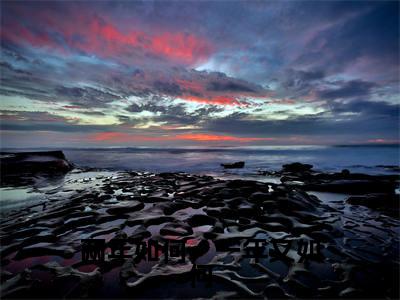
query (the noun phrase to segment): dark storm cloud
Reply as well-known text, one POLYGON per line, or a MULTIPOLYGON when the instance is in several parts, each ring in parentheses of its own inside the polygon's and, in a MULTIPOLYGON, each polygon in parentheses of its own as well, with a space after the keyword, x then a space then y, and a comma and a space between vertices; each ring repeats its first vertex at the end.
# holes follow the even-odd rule
POLYGON ((65 132, 89 132, 111 130, 111 126, 93 125, 81 125, 66 118, 46 112, 32 112, 10 111, 0 111, 1 120, 0 125, 0 130, 19 131, 42 131, 65 132))
POLYGON ((61 86, 55 88, 55 98, 58 98, 70 100, 72 104, 76 104, 81 105, 87 107, 101 107, 105 105, 110 102, 122 99, 122 97, 118 95, 105 91, 90 87, 69 87, 61 86))
POLYGON ((44 122, 40 123, 23 123, 3 122, 0 126, 1 130, 16 131, 44 131, 63 132, 80 133, 84 132, 88 132, 107 131, 114 130, 111 126, 91 125, 75 125, 67 123, 48 123, 44 122))
POLYGON ((361 114, 364 118, 373 117, 384 117, 389 119, 393 119, 395 122, 398 117, 400 113, 398 105, 384 102, 378 102, 366 101, 357 99, 347 103, 343 103, 338 101, 330 102, 329 106, 332 112, 337 113, 357 113, 361 114))
POLYGON ((154 90, 163 94, 165 94, 173 96, 179 96, 182 94, 181 89, 179 85, 175 83, 165 82, 160 81, 156 81, 153 85, 154 90))
POLYGON ((31 75, 33 74, 28 71, 14 68, 12 65, 6 62, 0 62, 0 66, 2 70, 3 68, 7 69, 13 73, 18 74, 31 75))
POLYGON ((251 115, 243 113, 238 113, 227 117, 208 121, 206 127, 212 131, 221 132, 230 134, 236 132, 245 135, 257 134, 267 136, 296 135, 317 135, 336 136, 354 134, 359 137, 378 136, 389 136, 396 140, 399 133, 398 119, 399 113, 399 106, 392 104, 381 102, 364 101, 361 100, 348 103, 341 103, 335 102, 331 103, 326 112, 320 113, 315 115, 293 116, 286 120, 253 120, 251 115), (349 116, 348 113, 354 113, 349 116))
POLYGON ((338 88, 322 90, 318 92, 318 96, 325 99, 348 98, 362 96, 369 95, 373 88, 377 86, 375 83, 362 81, 358 80, 352 80, 354 81, 343 82, 338 88))
MULTIPOLYGON (((136 113, 143 112, 141 111, 146 111, 156 113, 160 112, 161 113, 166 113, 168 112, 172 109, 166 106, 157 104, 153 102, 146 102, 148 103, 141 104, 137 104, 135 103, 126 108, 126 111, 136 113)), ((173 110, 181 112, 182 110, 181 106, 176 106, 172 107, 173 110)))
POLYGON ((3 57, 8 56, 15 60, 15 61, 24 62, 29 62, 29 59, 17 52, 11 49, 6 49, 8 48, 7 45, 3 44, 2 43, 3 53, 3 57))
MULTIPOLYGON (((331 71, 340 71, 354 63, 356 59, 363 58, 366 60, 377 60, 376 65, 380 67, 395 68, 399 66, 399 58, 398 54, 399 48, 398 40, 399 36, 399 22, 398 20, 399 2, 395 1, 388 2, 384 1, 380 2, 367 2, 366 7, 359 1, 359 6, 361 14, 355 16, 342 23, 329 27, 318 32, 312 40, 307 45, 303 54, 299 56, 298 62, 314 65, 316 64, 331 71)), ((345 1, 341 5, 346 6, 345 1)))
POLYGON ((256 90, 247 85, 233 82, 224 82, 212 81, 207 84, 207 90, 213 91, 226 92, 224 91, 233 92, 256 92, 256 90))
POLYGON ((325 76, 324 71, 320 70, 314 70, 306 71, 302 70, 288 69, 284 74, 284 75, 280 81, 280 86, 282 95, 285 95, 289 93, 294 97, 299 97, 308 95, 312 91, 321 83, 325 76))
POLYGON ((399 131, 396 120, 381 117, 359 118, 331 119, 319 114, 319 116, 309 116, 294 118, 282 121, 272 121, 251 120, 241 119, 236 117, 232 118, 226 118, 210 121, 207 126, 207 129, 216 132, 232 134, 234 133, 249 136, 253 135, 278 137, 279 136, 304 135, 309 136, 320 135, 329 136, 332 138, 338 138, 342 135, 354 135, 358 138, 373 136, 390 136, 395 139, 398 137, 399 131), (351 132, 348 131, 351 127, 351 132))
POLYGON ((320 70, 308 71, 298 70, 300 71, 295 71, 296 74, 299 79, 307 82, 316 80, 323 79, 325 75, 324 71, 320 70))

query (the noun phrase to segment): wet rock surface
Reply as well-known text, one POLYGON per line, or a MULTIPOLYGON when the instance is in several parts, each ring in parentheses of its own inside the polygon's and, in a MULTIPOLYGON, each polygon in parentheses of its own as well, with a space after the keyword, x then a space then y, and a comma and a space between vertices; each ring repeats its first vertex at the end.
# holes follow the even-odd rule
MULTIPOLYGON (((304 184, 290 184, 288 179, 279 184, 240 180, 223 181, 209 176, 200 176, 181 173, 163 173, 159 174, 127 172, 76 171, 76 177, 55 188, 46 191, 46 205, 29 207, 11 212, 1 220, 1 293, 3 298, 81 298, 166 298, 299 298, 303 297, 346 298, 399 298, 399 236, 400 222, 396 215, 387 215, 385 209, 375 209, 389 204, 376 204, 386 192, 365 197, 361 195, 329 198, 323 192, 309 193, 303 187, 320 181, 340 180, 344 176, 353 180, 374 180, 345 172, 340 175, 317 175, 308 167, 296 166, 285 167, 281 175, 302 180, 304 184), (167 263, 162 252, 158 261, 134 260, 134 251, 126 250, 132 258, 121 259, 113 258, 97 264, 81 262, 81 239, 105 239, 107 243, 123 238, 133 247, 133 243, 154 240, 164 244, 167 240, 184 241, 188 254, 184 262, 178 257, 171 257, 167 263), (212 286, 207 286, 199 280, 193 287, 190 275, 194 263, 212 265, 212 286), (320 242, 321 248, 319 255, 302 258, 298 251, 299 240, 320 242), (257 259, 250 257, 245 245, 251 239, 263 239, 265 248, 264 257, 257 259), (279 239, 290 241, 291 245, 286 252, 283 244, 276 250, 272 244, 279 239)), ((384 199, 392 205, 393 198, 384 199)))
MULTIPOLYGON (((345 169, 340 172, 332 173, 321 172, 314 170, 312 165, 308 164, 297 163, 283 165, 281 171, 271 172, 265 171, 261 174, 279 176, 283 184, 299 188, 306 191, 313 191, 339 193, 354 195, 347 202, 356 205, 362 205, 373 209, 377 209, 384 212, 398 217, 400 214, 400 199, 399 194, 395 192, 400 184, 400 175, 373 175, 357 173, 351 173, 349 170, 345 169)), ((395 170, 394 166, 385 166, 395 170)))

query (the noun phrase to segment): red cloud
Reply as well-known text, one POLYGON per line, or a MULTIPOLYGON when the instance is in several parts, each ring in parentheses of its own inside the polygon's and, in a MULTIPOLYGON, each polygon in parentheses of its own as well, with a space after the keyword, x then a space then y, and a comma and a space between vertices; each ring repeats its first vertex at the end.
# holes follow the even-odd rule
POLYGON ((179 33, 173 33, 167 32, 163 34, 153 37, 150 44, 148 48, 155 53, 156 53, 181 61, 189 63, 204 61, 210 55, 211 51, 211 45, 206 41, 195 36, 191 34, 179 33))
POLYGON ((182 98, 183 99, 189 101, 206 104, 229 105, 240 105, 241 103, 235 98, 241 95, 240 94, 231 96, 221 95, 217 95, 206 91, 206 87, 203 85, 207 84, 201 80, 196 81, 194 80, 187 80, 177 79, 176 82, 184 92, 182 98), (192 94, 209 94, 209 96, 205 96, 201 97, 199 96, 195 96, 192 94))
POLYGON ((119 132, 104 132, 100 133, 97 133, 89 136, 89 141, 98 142, 128 142, 159 141, 167 141, 182 140, 202 142, 218 142, 222 141, 233 142, 241 142, 264 141, 271 141, 276 139, 274 138, 268 138, 246 137, 238 137, 226 135, 222 135, 204 134, 200 133, 196 134, 181 134, 170 136, 152 136, 136 135, 127 133, 119 132))
POLYGON ((238 105, 242 104, 234 97, 220 96, 202 97, 199 97, 187 95, 182 97, 184 100, 201 103, 206 104, 228 105, 238 105))
POLYGON ((53 11, 29 11, 20 7, 17 11, 18 15, 25 20, 24 24, 13 20, 6 22, 0 38, 19 44, 27 43, 35 47, 47 47, 64 52, 76 50, 104 57, 109 57, 130 61, 134 60, 138 61, 145 57, 161 57, 176 63, 181 63, 191 65, 205 61, 211 55, 213 47, 210 42, 203 38, 191 34, 180 32, 170 32, 164 29, 160 29, 154 34, 138 30, 127 29, 122 32, 112 21, 75 7, 75 10, 66 11, 67 17, 57 18, 53 11))

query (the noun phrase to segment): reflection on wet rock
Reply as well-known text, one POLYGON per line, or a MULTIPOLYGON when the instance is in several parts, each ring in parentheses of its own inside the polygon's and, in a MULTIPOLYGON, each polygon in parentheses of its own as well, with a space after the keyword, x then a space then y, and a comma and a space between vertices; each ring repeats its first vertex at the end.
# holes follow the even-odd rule
POLYGON ((61 297, 136 297, 140 298, 187 297, 293 298, 306 297, 358 297, 373 296, 395 298, 399 296, 392 283, 398 281, 399 219, 380 208, 394 201, 387 193, 352 196, 318 191, 306 192, 303 187, 315 186, 317 178, 326 181, 333 176, 360 177, 344 171, 341 175, 317 175, 310 166, 293 164, 282 168, 285 175, 302 181, 304 185, 290 184, 286 180, 281 184, 240 180, 225 181, 208 176, 200 176, 181 173, 164 173, 160 174, 128 172, 72 171, 63 184, 47 191, 49 199, 41 209, 29 208, 12 212, 1 221, 1 235, 2 297, 46 297, 50 295, 61 297), (111 249, 107 248, 105 255, 107 259, 100 263, 83 261, 81 255, 81 239, 103 239, 106 245, 113 246, 122 240, 126 242, 124 254, 127 258, 112 257, 111 249), (212 267, 212 286, 200 281, 192 285, 193 264, 212 267), (160 246, 152 258, 135 259, 136 244, 160 246), (182 260, 175 246, 182 242, 187 256, 182 260), (258 242, 263 248, 260 257, 251 256, 258 242), (166 248, 177 254, 166 257, 166 248))

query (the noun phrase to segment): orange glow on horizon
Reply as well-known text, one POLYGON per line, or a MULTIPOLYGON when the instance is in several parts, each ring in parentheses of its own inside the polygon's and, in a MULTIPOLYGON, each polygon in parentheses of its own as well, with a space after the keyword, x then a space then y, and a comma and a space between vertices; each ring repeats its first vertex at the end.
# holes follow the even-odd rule
POLYGON ((274 140, 274 138, 268 138, 246 137, 239 137, 222 135, 200 134, 183 134, 176 136, 178 140, 179 139, 197 141, 229 141, 242 142, 261 141, 270 140, 274 140))
POLYGON ((366 141, 369 143, 386 144, 396 144, 400 143, 400 140, 398 139, 387 139, 381 138, 377 138, 375 139, 370 139, 366 141))
POLYGON ((89 141, 98 142, 109 142, 113 143, 117 142, 152 141, 172 141, 181 140, 201 142, 217 142, 221 141, 232 142, 242 142, 265 141, 272 141, 276 138, 252 137, 239 137, 227 135, 218 135, 197 133, 195 134, 183 134, 163 136, 154 136, 136 135, 127 133, 119 132, 103 132, 101 133, 96 133, 88 137, 89 141))

